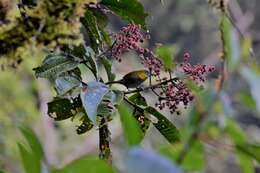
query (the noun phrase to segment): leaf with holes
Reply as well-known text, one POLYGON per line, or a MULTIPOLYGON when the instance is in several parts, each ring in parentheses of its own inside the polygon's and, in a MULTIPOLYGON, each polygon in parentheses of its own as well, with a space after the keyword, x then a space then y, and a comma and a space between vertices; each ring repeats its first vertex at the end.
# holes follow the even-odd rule
POLYGON ((147 104, 145 99, 139 92, 137 93, 136 93, 132 95, 129 97, 129 101, 130 101, 140 106, 147 106, 147 104))
POLYGON ((72 56, 64 54, 49 54, 44 60, 41 66, 33 69, 35 72, 35 76, 38 78, 47 78, 51 80, 55 79, 55 78, 61 74, 74 69, 78 66, 80 62, 72 56))
POLYGON ((82 88, 81 93, 81 98, 83 106, 88 116, 92 122, 96 125, 96 118, 99 104, 100 104, 103 98, 109 91, 108 87, 103 83, 94 81, 90 81, 92 82, 88 82, 86 86, 85 84, 82 88))
POLYGON ((146 109, 145 107, 145 111, 150 114, 157 118, 158 121, 157 122, 153 122, 153 124, 166 139, 172 144, 180 141, 180 134, 178 129, 164 116, 155 109, 156 108, 151 107, 147 107, 146 109))
POLYGON ((48 103, 48 115, 52 118, 54 118, 54 120, 58 121, 67 119, 73 116, 77 113, 77 108, 83 107, 80 101, 79 97, 75 98, 76 99, 71 100, 64 98, 56 98, 51 102, 48 103))

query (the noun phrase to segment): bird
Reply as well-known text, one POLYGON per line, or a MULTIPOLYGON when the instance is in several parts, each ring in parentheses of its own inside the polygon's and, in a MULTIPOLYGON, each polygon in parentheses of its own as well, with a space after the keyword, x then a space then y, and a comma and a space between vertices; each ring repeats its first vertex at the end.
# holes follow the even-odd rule
POLYGON ((136 70, 138 71, 134 71, 130 72, 123 76, 123 78, 119 80, 115 81, 108 82, 106 83, 107 85, 114 84, 116 83, 121 84, 127 87, 128 88, 136 88, 140 86, 149 76, 149 71, 145 70, 136 70))

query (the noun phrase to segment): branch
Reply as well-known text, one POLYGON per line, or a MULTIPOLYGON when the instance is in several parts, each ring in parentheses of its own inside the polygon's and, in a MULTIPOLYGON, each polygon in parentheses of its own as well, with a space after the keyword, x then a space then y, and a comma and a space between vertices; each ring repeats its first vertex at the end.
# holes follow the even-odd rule
POLYGON ((134 90, 124 92, 125 95, 134 93, 139 92, 145 91, 150 89, 152 90, 161 86, 162 85, 167 84, 169 82, 175 82, 179 80, 179 79, 180 78, 176 77, 171 79, 155 84, 156 85, 152 85, 144 88, 138 88, 134 90))

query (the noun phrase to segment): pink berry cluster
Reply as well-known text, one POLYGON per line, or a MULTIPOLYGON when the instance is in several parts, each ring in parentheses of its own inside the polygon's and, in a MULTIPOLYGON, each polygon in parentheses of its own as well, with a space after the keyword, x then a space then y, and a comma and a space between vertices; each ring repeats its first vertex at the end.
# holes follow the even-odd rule
POLYGON ((159 75, 162 64, 160 60, 156 58, 152 51, 147 48, 144 48, 140 46, 140 42, 141 44, 145 39, 149 39, 149 35, 148 34, 143 32, 140 25, 136 25, 131 23, 126 26, 122 28, 119 32, 113 35, 113 37, 115 41, 112 47, 112 48, 111 52, 113 57, 115 57, 120 63, 122 53, 128 51, 132 50, 136 52, 140 58, 141 62, 146 68, 150 70, 153 75, 159 75))
POLYGON ((171 113, 175 113, 180 114, 180 112, 178 108, 181 103, 184 105, 185 109, 191 101, 192 102, 194 98, 194 96, 191 90, 186 86, 185 81, 186 80, 193 80, 199 86, 201 82, 205 82, 206 78, 206 75, 210 72, 214 71, 214 67, 212 66, 202 65, 204 64, 191 65, 188 61, 190 57, 189 53, 185 53, 184 56, 184 62, 180 64, 181 68, 181 71, 186 74, 188 78, 184 80, 179 79, 175 80, 164 79, 162 82, 167 80, 168 81, 165 85, 160 87, 161 90, 160 95, 158 101, 155 105, 160 109, 162 109, 166 107, 170 110, 171 113))
POLYGON ((170 113, 177 113, 178 116, 181 113, 178 109, 178 108, 181 103, 185 106, 185 109, 192 100, 193 102, 194 97, 191 91, 186 86, 183 81, 180 80, 176 81, 172 81, 167 83, 164 87, 164 91, 161 92, 158 101, 155 105, 157 107, 161 110, 165 108, 166 106, 170 111, 170 113))
POLYGON ((190 79, 195 81, 196 83, 205 82, 207 74, 214 71, 215 69, 215 67, 210 65, 200 64, 195 65, 191 65, 188 61, 190 57, 189 53, 185 53, 184 56, 184 63, 182 63, 180 64, 182 72, 184 72, 190 79))

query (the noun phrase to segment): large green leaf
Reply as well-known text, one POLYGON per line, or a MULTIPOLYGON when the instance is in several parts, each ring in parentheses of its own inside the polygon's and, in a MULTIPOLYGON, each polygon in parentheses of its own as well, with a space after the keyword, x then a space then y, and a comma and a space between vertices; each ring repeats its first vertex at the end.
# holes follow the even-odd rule
POLYGON ((120 16, 124 19, 131 22, 142 25, 144 28, 145 24, 145 18, 146 18, 148 14, 144 12, 144 9, 141 3, 136 0, 102 0, 101 3, 107 7, 115 13, 120 16))
POLYGON ((115 172, 111 166, 103 160, 101 160, 94 158, 88 157, 87 157, 77 160, 74 161, 65 166, 64 168, 53 170, 52 173, 90 173, 115 173, 115 172))
POLYGON ((33 69, 35 71, 35 75, 37 78, 39 77, 43 78, 54 79, 61 74, 74 69, 78 66, 80 62, 73 57, 69 55, 63 54, 49 54, 44 60, 41 66, 33 69))
POLYGON ((109 91, 108 87, 103 83, 94 81, 90 81, 92 82, 88 82, 87 85, 82 87, 81 94, 81 98, 83 106, 90 120, 95 124, 96 124, 97 115, 98 107, 101 102, 103 98, 109 91))
POLYGON ((164 46, 157 47, 155 51, 159 58, 161 59, 166 70, 171 70, 169 71, 173 70, 174 66, 175 65, 173 59, 174 61, 174 56, 176 53, 177 48, 176 45, 162 45, 164 46))
MULTIPOLYGON (((182 163, 182 166, 185 170, 190 171, 197 171, 202 170, 205 166, 204 149, 202 144, 198 141, 194 141, 193 145, 192 145, 184 159, 182 163)), ((160 149, 160 153, 165 156, 172 160, 174 162, 176 162, 179 156, 183 149, 183 145, 181 143, 177 143, 169 146, 165 146, 161 148, 160 149)))
POLYGON ((33 154, 33 151, 28 151, 23 145, 18 143, 18 147, 20 152, 20 154, 22 158, 23 166, 25 170, 26 173, 41 173, 41 166, 39 158, 35 157, 37 156, 33 154))
POLYGON ((171 143, 175 143, 179 141, 180 141, 180 134, 178 129, 164 116, 160 113, 154 108, 150 107, 147 107, 146 109, 145 107, 145 111, 150 114, 157 118, 158 121, 157 122, 153 122, 153 124, 166 139, 171 143))
POLYGON ((142 132, 136 120, 129 109, 124 103, 125 102, 121 102, 121 103, 118 107, 118 112, 119 110, 121 122, 124 133, 125 138, 128 144, 128 145, 132 146, 134 145, 138 145, 141 141, 143 137, 142 132))
MULTIPOLYGON (((146 112, 142 109, 140 109, 134 108, 133 114, 137 121, 143 133, 143 137, 144 136, 146 132, 150 125, 151 121, 147 116, 145 113, 146 112)), ((143 106, 146 107, 147 105, 147 103, 145 99, 140 93, 137 93, 132 95, 127 99, 133 103, 139 106, 143 106)))
POLYGON ((145 150, 139 147, 134 147, 129 150, 126 157, 126 167, 127 173, 183 173, 182 169, 177 165, 172 162, 166 158, 154 152, 145 150))
POLYGON ((31 129, 23 127, 22 126, 21 131, 22 133, 30 147, 27 150, 26 147, 22 144, 18 143, 18 147, 21 155, 24 168, 27 173, 40 173, 41 171, 41 162, 43 158, 43 150, 41 145, 37 137, 34 132, 31 129))
POLYGON ((36 157, 40 159, 41 158, 43 157, 43 150, 41 145, 35 133, 29 128, 25 127, 21 127, 20 129, 22 133, 29 145, 33 152, 36 157))
POLYGON ((254 170, 253 160, 252 157, 239 150, 236 150, 236 154, 240 168, 242 173, 252 173, 256 172, 254 170))

